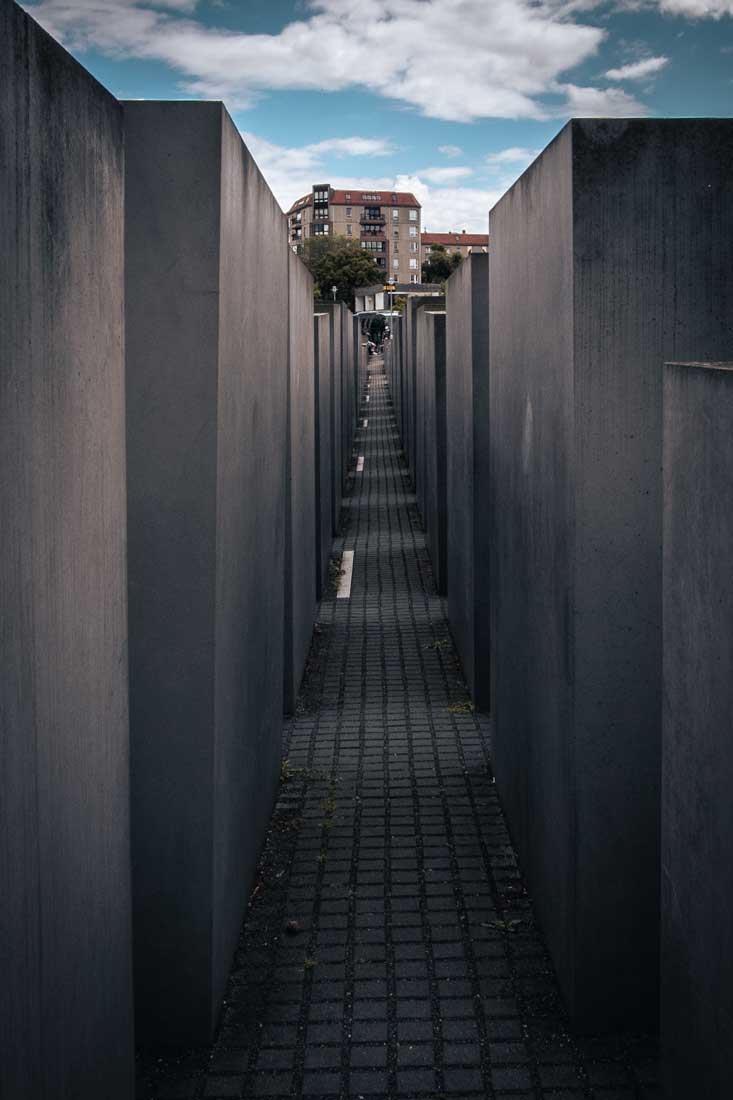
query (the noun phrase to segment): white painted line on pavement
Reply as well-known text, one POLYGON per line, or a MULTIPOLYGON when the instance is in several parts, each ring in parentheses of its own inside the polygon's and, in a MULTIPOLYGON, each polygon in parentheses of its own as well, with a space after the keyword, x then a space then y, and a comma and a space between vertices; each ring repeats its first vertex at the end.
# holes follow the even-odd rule
POLYGON ((341 564, 341 571, 337 593, 337 598, 350 598, 352 580, 354 551, 344 551, 342 555, 341 564))
POLYGON ((364 468, 364 455, 359 455, 357 461, 356 472, 362 472, 364 468))

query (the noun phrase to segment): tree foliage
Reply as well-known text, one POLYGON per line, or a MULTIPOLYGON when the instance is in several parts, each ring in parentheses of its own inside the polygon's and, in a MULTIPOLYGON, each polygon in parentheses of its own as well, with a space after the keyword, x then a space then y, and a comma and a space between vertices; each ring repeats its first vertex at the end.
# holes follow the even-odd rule
POLYGON ((429 256, 422 266, 422 279, 424 283, 443 283, 462 262, 462 256, 458 251, 449 255, 444 246, 437 243, 431 247, 429 256))
POLYGON ((313 275, 316 285, 316 295, 323 300, 332 300, 332 286, 337 286, 337 300, 347 303, 352 309, 354 305, 354 291, 357 287, 383 284, 384 273, 367 252, 356 242, 340 236, 308 237, 303 243, 300 252, 302 258, 313 275))

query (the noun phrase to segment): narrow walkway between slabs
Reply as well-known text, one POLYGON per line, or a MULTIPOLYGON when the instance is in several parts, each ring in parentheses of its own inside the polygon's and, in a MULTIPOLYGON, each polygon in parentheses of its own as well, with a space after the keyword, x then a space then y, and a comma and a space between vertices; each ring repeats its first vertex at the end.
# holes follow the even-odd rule
POLYGON ((336 552, 354 551, 350 596, 337 596, 338 572, 323 602, 297 713, 288 724, 280 794, 230 982, 217 1041, 204 1067, 180 1060, 177 1079, 168 1078, 152 1095, 168 1100, 186 1097, 385 1098, 598 1097, 614 1100, 659 1096, 653 1048, 643 1039, 574 1042, 567 1033, 552 969, 539 938, 492 782, 488 721, 473 713, 450 638, 442 601, 436 596, 425 540, 409 484, 382 363, 375 359, 356 442, 364 467, 352 477, 336 552))

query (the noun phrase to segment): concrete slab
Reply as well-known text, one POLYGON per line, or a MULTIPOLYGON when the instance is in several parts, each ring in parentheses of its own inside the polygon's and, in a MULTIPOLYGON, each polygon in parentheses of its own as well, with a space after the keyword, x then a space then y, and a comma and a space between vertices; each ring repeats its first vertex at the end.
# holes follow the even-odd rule
POLYGON ((15 4, 0 2, 0 589, 0 1094, 5 1098, 130 1100, 134 1090, 132 1019, 125 548, 126 538, 123 325, 123 136, 121 107, 95 80, 15 4))
POLYGON ((284 709, 287 714, 293 713, 312 637, 316 606, 316 431, 313 322, 313 277, 300 258, 289 250, 289 385, 287 410, 289 446, 286 471, 285 615, 284 638, 284 709))
POLYGON ((332 508, 334 452, 332 444, 332 370, 330 328, 331 321, 329 313, 317 312, 314 317, 314 364, 316 429, 315 433, 316 447, 315 455, 316 473, 316 597, 321 598, 328 585, 333 523, 332 508))
POLYGON ((490 707, 490 642, 489 481, 489 322, 488 301, 489 255, 470 254, 448 280, 446 286, 446 439, 447 519, 446 588, 449 622, 475 706, 485 711, 490 707))
POLYGON ((446 553, 447 543, 446 520, 446 314, 426 308, 418 312, 416 351, 417 371, 417 392, 416 485, 418 506, 423 518, 436 587, 439 594, 444 596, 446 588, 446 553))
POLYGON ((175 1045, 206 1041, 214 1026, 277 784, 282 720, 287 373, 289 328, 271 304, 288 300, 288 252, 283 215, 221 103, 126 103, 126 292, 130 694, 132 747, 132 836, 137 1026, 141 1041, 175 1045))
POLYGON ((661 1040, 665 1096, 672 1100, 701 1096, 722 1100, 733 1095, 733 1017, 729 1008, 733 975, 733 811, 733 741, 730 734, 733 709, 733 572, 730 567, 733 537, 733 364, 671 364, 666 367, 664 389, 664 524, 663 528, 664 660, 662 787, 662 859, 661 1040))
POLYGON ((657 1018, 658 984, 660 766, 661 760, 661 474, 662 364, 671 358, 723 358, 733 344, 733 212, 729 191, 733 160, 733 121, 696 120, 592 120, 571 122, 491 211, 490 396, 493 657, 496 701, 493 749, 497 782, 571 1014, 580 1028, 653 1027, 657 1018))

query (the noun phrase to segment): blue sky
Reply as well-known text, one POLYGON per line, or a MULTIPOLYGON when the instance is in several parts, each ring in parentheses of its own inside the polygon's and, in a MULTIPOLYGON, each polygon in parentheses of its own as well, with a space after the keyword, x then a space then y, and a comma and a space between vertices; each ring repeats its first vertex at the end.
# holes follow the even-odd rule
POLYGON ((423 205, 423 227, 433 231, 486 231, 488 209, 571 116, 717 116, 733 114, 733 0, 36 0, 23 5, 113 93, 120 98, 223 98, 283 208, 318 181, 337 186, 413 190, 423 205))

